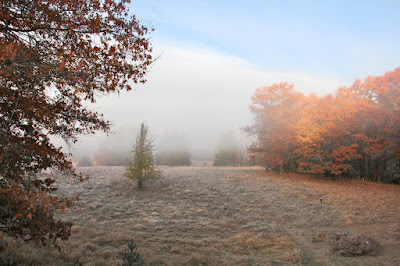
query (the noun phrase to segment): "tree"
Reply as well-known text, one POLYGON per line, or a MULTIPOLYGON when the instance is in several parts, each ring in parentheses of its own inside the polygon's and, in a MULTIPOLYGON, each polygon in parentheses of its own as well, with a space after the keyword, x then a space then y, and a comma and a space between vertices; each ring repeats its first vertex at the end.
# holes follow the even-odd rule
POLYGON ((177 166, 191 166, 191 155, 188 149, 184 139, 184 135, 180 134, 175 131, 170 132, 166 132, 161 139, 156 156, 156 165, 177 166))
POLYGON ((93 163, 89 156, 85 155, 86 156, 81 156, 77 162, 76 166, 79 167, 92 167, 93 165, 93 163))
POLYGON ((400 183, 400 107, 400 67, 382 76, 369 76, 364 81, 356 80, 352 86, 339 88, 334 95, 319 97, 315 95, 305 96, 298 93, 285 83, 275 84, 269 87, 257 89, 253 97, 250 109, 255 115, 255 124, 247 128, 248 132, 257 135, 257 140, 248 148, 251 160, 262 154, 267 165, 275 169, 279 166, 296 172, 332 176, 341 176, 349 178, 361 178, 374 181, 400 183))
POLYGON ((237 166, 241 165, 240 159, 239 152, 236 148, 231 147, 227 147, 225 148, 217 149, 214 154, 214 160, 213 165, 216 166, 237 166))
POLYGON ((56 197, 50 193, 56 190, 54 177, 39 178, 37 174, 44 169, 74 172, 70 157, 52 143, 49 137, 54 136, 60 137, 70 144, 76 142, 78 134, 89 134, 99 130, 109 132, 110 124, 102 115, 87 108, 87 102, 95 102, 99 95, 131 89, 133 84, 146 82, 144 77, 152 61, 149 37, 150 29, 140 24, 134 16, 128 16, 127 4, 130 0, 115 1, 85 0, 75 1, 53 0, 33 0, 29 1, 11 0, 0 0, 0 189, 0 236, 4 234, 13 237, 21 237, 26 240, 40 240, 44 243, 51 241, 55 243, 58 238, 65 239, 69 238, 71 224, 54 218, 54 211, 64 209, 72 204, 70 200, 56 197))
POLYGON ((246 160, 245 151, 239 147, 239 142, 233 130, 225 133, 220 136, 216 149, 214 153, 214 159, 213 166, 241 166, 247 164, 246 160))
POLYGON ((255 115, 255 124, 245 129, 249 134, 255 134, 259 137, 249 151, 249 158, 255 157, 254 153, 262 153, 266 166, 275 169, 279 169, 281 172, 286 171, 294 171, 296 162, 294 154, 296 140, 295 135, 295 125, 299 118, 299 111, 300 107, 303 103, 304 96, 294 90, 294 86, 286 83, 279 83, 268 87, 258 88, 252 98, 252 103, 249 110, 255 115))
POLYGON ((148 135, 148 127, 142 122, 139 134, 137 135, 136 142, 132 149, 133 157, 126 168, 125 176, 132 180, 137 180, 139 189, 143 188, 142 187, 142 182, 146 179, 151 178, 158 177, 160 173, 154 166, 155 158, 154 152, 155 150, 153 143, 153 139, 148 135))

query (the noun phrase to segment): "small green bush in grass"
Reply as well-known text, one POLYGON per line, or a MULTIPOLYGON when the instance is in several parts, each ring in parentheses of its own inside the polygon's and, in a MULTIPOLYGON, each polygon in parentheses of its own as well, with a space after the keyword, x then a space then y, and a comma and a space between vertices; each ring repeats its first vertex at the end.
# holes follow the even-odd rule
POLYGON ((127 245, 129 247, 122 253, 121 257, 123 261, 123 263, 117 265, 126 266, 139 266, 144 265, 144 261, 141 256, 137 249, 137 245, 132 241, 129 241, 127 245))

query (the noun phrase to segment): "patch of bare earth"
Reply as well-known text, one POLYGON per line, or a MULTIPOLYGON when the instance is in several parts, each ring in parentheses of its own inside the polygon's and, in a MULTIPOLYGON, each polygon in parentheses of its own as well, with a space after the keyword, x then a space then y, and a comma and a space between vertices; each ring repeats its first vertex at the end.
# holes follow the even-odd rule
MULTIPOLYGON (((126 247, 128 240, 134 240, 147 265, 286 265, 290 264, 317 265, 400 265, 400 186, 378 184, 361 181, 337 181, 316 179, 305 176, 267 173, 261 168, 176 167, 164 169, 162 178, 146 181, 143 191, 137 190, 135 184, 123 177, 124 167, 78 168, 81 173, 90 175, 90 180, 83 184, 77 183, 67 177, 60 177, 59 182, 60 189, 58 193, 63 196, 72 196, 79 194, 80 198, 77 203, 81 210, 66 214, 65 219, 73 222, 72 235, 68 241, 60 242, 62 249, 61 253, 51 247, 38 247, 33 244, 24 244, 16 251, 26 264, 43 265, 116 265, 122 262, 119 255, 126 247), (343 256, 334 251, 336 244, 331 242, 334 235, 362 236, 379 244, 379 252, 361 256, 343 256)), ((348 238, 354 242, 356 238, 348 238)))

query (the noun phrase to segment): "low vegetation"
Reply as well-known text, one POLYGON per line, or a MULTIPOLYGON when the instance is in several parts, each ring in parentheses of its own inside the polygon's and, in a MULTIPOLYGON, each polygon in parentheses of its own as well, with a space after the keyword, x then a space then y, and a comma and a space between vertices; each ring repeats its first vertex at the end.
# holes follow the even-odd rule
POLYGON ((144 262, 141 256, 137 249, 137 245, 132 241, 129 241, 127 245, 129 247, 122 253, 121 257, 123 262, 121 265, 122 266, 139 266, 144 265, 144 262))
POLYGON ((280 175, 274 172, 266 172, 263 168, 241 167, 165 167, 161 178, 148 180, 149 185, 138 191, 136 184, 124 177, 124 167, 86 167, 76 169, 85 176, 90 174, 90 179, 81 184, 69 176, 57 176, 58 196, 63 197, 79 194, 76 212, 69 212, 61 218, 74 223, 69 241, 60 241, 61 252, 51 246, 44 247, 22 242, 13 253, 19 264, 48 265, 115 265, 124 263, 120 255, 126 250, 128 241, 134 241, 145 265, 285 265, 294 264, 317 265, 400 265, 400 221, 399 186, 367 182, 360 180, 337 180, 319 179, 293 174, 280 175), (376 246, 367 246, 371 239, 376 246))

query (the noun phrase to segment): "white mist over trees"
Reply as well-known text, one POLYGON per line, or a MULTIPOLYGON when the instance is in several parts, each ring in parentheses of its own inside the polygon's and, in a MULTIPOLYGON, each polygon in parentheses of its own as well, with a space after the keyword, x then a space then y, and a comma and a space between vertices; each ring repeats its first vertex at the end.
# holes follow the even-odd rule
POLYGON ((191 155, 186 143, 184 135, 179 133, 175 131, 168 131, 160 138, 160 145, 157 151, 156 158, 156 165, 177 166, 191 166, 191 155))
POLYGON ((242 145, 238 138, 233 130, 228 132, 221 135, 218 142, 214 155, 214 159, 213 166, 239 166, 247 164, 246 150, 246 146, 242 145))

